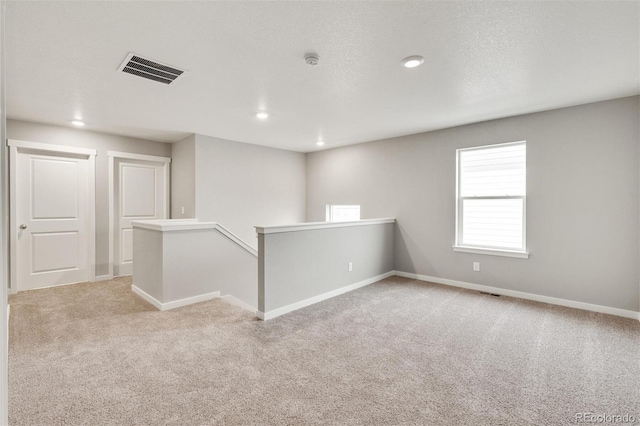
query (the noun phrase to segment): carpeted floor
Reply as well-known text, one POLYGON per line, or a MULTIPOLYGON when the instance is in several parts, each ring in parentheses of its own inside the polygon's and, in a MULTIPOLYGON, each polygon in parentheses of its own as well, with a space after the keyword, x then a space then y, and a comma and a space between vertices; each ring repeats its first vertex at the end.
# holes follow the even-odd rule
POLYGON ((257 320, 251 314, 218 299, 161 313, 131 292, 129 278, 25 292, 11 297, 10 344, 10 423, 14 425, 253 425, 341 424, 350 425, 444 424, 465 425, 542 425, 575 424, 575 413, 631 414, 640 422, 640 325, 638 321, 469 291, 394 277, 265 323, 257 320))

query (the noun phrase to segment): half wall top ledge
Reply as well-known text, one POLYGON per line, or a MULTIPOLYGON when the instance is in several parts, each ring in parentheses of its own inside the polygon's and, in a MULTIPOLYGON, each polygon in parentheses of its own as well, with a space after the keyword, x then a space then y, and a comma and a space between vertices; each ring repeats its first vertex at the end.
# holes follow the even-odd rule
POLYGON ((361 226, 373 225, 391 223, 395 223, 396 219, 394 218, 378 218, 376 219, 370 219, 354 221, 336 222, 312 222, 295 224, 267 226, 268 225, 255 226, 256 232, 259 234, 268 234, 290 232, 314 230, 333 228, 361 226))
POLYGON ((200 222, 196 219, 133 221, 133 255, 136 260, 133 265, 133 291, 161 310, 171 309, 223 296, 229 302, 255 312, 257 304, 257 252, 217 222, 200 222))

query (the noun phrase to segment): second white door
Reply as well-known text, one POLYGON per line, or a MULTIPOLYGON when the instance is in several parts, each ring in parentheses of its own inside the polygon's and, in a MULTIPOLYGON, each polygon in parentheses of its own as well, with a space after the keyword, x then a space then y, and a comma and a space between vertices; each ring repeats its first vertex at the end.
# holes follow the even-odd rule
POLYGON ((114 202, 115 224, 114 235, 114 276, 132 275, 133 271, 133 231, 131 222, 137 220, 168 219, 167 180, 167 174, 168 163, 119 158, 114 160, 114 202))

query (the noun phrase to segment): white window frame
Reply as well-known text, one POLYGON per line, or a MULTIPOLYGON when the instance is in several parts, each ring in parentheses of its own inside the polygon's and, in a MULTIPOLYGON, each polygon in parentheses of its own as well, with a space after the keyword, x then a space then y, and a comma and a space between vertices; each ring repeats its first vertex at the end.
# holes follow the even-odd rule
POLYGON ((512 142, 486 145, 456 149, 456 213, 455 244, 452 249, 457 252, 503 256, 521 258, 529 258, 529 252, 527 251, 526 232, 526 191, 524 196, 482 196, 464 197, 460 196, 460 154, 465 151, 488 149, 503 146, 524 144, 526 147, 526 140, 512 142), (500 248, 478 245, 461 245, 463 219, 463 204, 464 200, 474 200, 488 199, 521 199, 523 203, 522 234, 522 249, 504 248, 500 248))
POLYGON ((327 204, 326 207, 326 222, 334 222, 333 217, 333 207, 352 208, 358 208, 360 217, 361 210, 361 206, 359 205, 335 205, 327 204))

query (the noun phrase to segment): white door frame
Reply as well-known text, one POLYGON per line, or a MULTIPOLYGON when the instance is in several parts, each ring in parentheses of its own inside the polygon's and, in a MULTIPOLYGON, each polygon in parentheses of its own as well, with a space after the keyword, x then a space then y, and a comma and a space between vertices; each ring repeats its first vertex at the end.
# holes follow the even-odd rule
POLYGON ((89 228, 87 238, 87 267, 89 274, 89 281, 94 283, 96 266, 95 227, 95 168, 96 150, 92 149, 66 146, 10 139, 6 142, 10 149, 9 167, 10 171, 9 178, 10 182, 9 199, 10 210, 9 214, 10 218, 10 293, 14 294, 18 291, 17 280, 17 231, 18 227, 17 208, 17 156, 19 152, 28 151, 34 151, 45 154, 50 153, 58 154, 65 153, 86 156, 88 160, 88 214, 89 228))
POLYGON ((171 158, 165 157, 114 151, 108 151, 109 175, 109 203, 108 207, 109 211, 109 275, 108 279, 114 278, 114 236, 116 212, 114 212, 115 204, 115 162, 119 159, 145 161, 159 163, 163 163, 163 171, 165 182, 165 191, 164 208, 166 217, 170 218, 170 168, 171 158))

